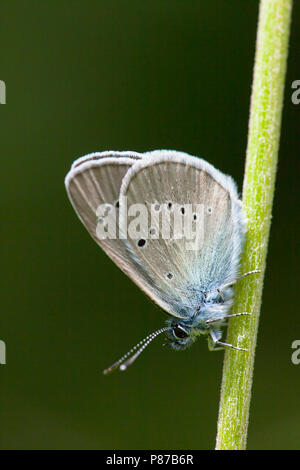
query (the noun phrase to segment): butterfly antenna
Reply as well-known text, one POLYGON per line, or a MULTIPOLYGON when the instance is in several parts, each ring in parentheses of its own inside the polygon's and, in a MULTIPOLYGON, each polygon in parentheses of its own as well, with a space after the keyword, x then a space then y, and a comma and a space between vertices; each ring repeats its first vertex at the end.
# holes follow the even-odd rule
POLYGON ((114 370, 119 367, 121 371, 126 370, 137 358, 144 350, 150 343, 150 342, 160 334, 168 330, 168 327, 165 327, 154 332, 150 334, 138 343, 129 351, 116 362, 102 372, 106 375, 114 370))

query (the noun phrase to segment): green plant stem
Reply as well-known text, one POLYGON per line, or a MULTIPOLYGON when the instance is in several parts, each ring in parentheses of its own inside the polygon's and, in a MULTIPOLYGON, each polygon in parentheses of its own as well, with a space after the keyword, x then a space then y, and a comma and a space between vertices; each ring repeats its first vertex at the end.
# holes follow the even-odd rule
POLYGON ((278 153, 285 76, 292 0, 261 0, 260 5, 250 116, 246 164, 243 191, 243 199, 244 209, 247 220, 247 238, 241 264, 241 273, 257 269, 262 270, 260 274, 247 277, 236 284, 236 300, 233 312, 252 312, 251 317, 239 317, 230 320, 227 341, 232 344, 247 348, 248 352, 226 350, 224 361, 216 445, 216 449, 245 449, 246 444, 255 350, 263 285, 263 280, 267 253, 278 153))

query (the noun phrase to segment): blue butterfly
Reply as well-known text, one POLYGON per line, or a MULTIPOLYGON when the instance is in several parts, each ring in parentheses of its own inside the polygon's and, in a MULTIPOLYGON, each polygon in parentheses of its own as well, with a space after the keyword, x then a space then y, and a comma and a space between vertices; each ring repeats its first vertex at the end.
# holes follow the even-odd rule
POLYGON ((181 152, 166 150, 158 150, 144 153, 111 151, 86 155, 75 161, 65 179, 66 188, 71 202, 78 216, 93 238, 117 265, 159 306, 168 314, 167 326, 148 335, 118 361, 103 372, 107 373, 117 368, 124 370, 134 361, 155 337, 165 332, 170 346, 177 350, 188 348, 200 335, 207 336, 210 351, 228 347, 239 350, 246 350, 221 341, 223 328, 228 318, 241 315, 251 315, 247 312, 229 314, 233 301, 233 284, 247 275, 261 272, 255 270, 238 277, 239 263, 245 237, 246 225, 235 182, 230 176, 225 175, 204 160, 181 152))

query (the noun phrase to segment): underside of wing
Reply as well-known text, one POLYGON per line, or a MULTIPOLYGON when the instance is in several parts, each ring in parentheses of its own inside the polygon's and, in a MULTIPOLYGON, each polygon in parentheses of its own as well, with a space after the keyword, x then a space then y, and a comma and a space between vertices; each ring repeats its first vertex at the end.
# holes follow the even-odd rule
POLYGON ((123 267, 126 262, 127 255, 123 240, 120 240, 117 235, 113 238, 108 237, 101 239, 98 235, 99 222, 101 222, 101 209, 114 211, 116 219, 118 217, 119 205, 119 192, 123 178, 128 170, 135 161, 127 157, 120 158, 116 157, 101 157, 97 159, 93 158, 81 161, 79 165, 73 165, 65 180, 66 188, 71 202, 78 216, 90 234, 111 258, 123 267))
MULTIPOLYGON (((203 160, 179 152, 167 151, 148 152, 148 157, 134 163, 123 179, 120 195, 120 200, 126 199, 127 208, 123 202, 120 207, 120 220, 123 230, 130 227, 129 208, 136 204, 140 204, 148 209, 147 223, 134 238, 129 233, 125 242, 130 257, 155 291, 155 296, 163 300, 168 306, 168 312, 176 316, 192 315, 203 299, 208 290, 219 287, 223 283, 230 281, 237 271, 243 239, 244 227, 242 209, 233 180, 220 172, 203 160), (181 218, 182 226, 189 225, 188 238, 182 230, 181 239, 176 232, 178 226, 178 214, 181 218), (198 234, 198 244, 191 245, 192 236, 198 234), (174 222, 176 213, 177 226, 174 222), (164 234, 162 219, 164 219, 164 234)), ((136 281, 134 271, 128 274, 136 281)))
POLYGON ((119 196, 122 180, 129 169, 142 155, 131 152, 123 152, 118 155, 105 152, 105 153, 88 155, 75 161, 65 179, 65 184, 69 198, 78 216, 90 234, 97 243, 116 264, 158 305, 167 312, 169 309, 168 305, 159 294, 148 274, 136 259, 132 257, 124 240, 120 238, 119 227, 119 196), (110 221, 115 227, 115 232, 107 236, 102 237, 103 231, 101 224, 107 216, 110 216, 110 221))
POLYGON ((105 151, 101 152, 96 152, 88 154, 79 158, 74 161, 71 167, 71 169, 77 168, 83 164, 83 163, 90 162, 97 162, 98 160, 110 158, 129 158, 132 160, 137 160, 142 158, 143 154, 132 151, 105 151))
POLYGON ((93 238, 116 264, 158 305, 173 316, 180 318, 192 315, 203 299, 206 291, 215 288, 228 281, 232 281, 237 270, 243 240, 244 228, 242 209, 233 180, 220 172, 204 160, 179 152, 161 150, 139 154, 135 152, 104 152, 87 155, 75 161, 65 180, 67 191, 71 202, 77 214, 93 238), (142 220, 134 224, 136 236, 132 236, 130 229, 130 210, 137 204, 142 205, 148 213, 146 226, 140 227, 142 220), (110 220, 115 223, 115 236, 103 237, 103 221, 108 214, 114 214, 110 220), (181 222, 181 228, 189 221, 188 236, 183 230, 182 237, 178 237, 177 226, 174 222, 176 216, 181 222), (196 246, 191 236, 200 234, 196 246))

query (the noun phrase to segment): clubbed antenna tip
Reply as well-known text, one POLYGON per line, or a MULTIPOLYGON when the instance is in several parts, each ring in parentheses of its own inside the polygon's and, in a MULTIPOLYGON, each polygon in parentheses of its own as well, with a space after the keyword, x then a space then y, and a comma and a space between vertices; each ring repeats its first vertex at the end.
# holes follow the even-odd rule
POLYGON ((150 334, 138 343, 120 359, 102 372, 106 375, 114 371, 119 367, 119 371, 125 371, 138 357, 151 342, 155 338, 160 334, 168 330, 168 327, 165 327, 154 332, 150 334))

